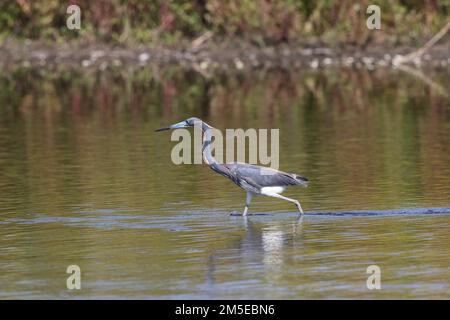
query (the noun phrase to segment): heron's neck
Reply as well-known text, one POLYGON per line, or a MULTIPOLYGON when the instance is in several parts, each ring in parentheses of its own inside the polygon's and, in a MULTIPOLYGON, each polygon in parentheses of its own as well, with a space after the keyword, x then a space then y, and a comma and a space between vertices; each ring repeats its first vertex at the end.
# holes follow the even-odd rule
POLYGON ((211 151, 212 135, 212 131, 213 127, 212 127, 207 124, 203 122, 202 124, 203 138, 203 143, 202 152, 204 161, 209 165, 216 164, 217 160, 213 157, 211 151))

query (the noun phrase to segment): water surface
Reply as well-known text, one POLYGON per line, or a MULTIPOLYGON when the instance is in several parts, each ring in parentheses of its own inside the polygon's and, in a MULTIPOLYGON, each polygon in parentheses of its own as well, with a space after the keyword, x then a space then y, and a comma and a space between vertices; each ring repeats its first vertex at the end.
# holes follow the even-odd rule
MULTIPOLYGON (((341 298, 450 298, 450 100, 446 94, 399 71, 388 70, 364 71, 335 70, 294 72, 274 71, 237 74, 216 74, 208 77, 180 69, 145 69, 104 70, 18 70, 0 76, 0 298, 76 298, 211 299, 234 298, 258 299, 341 298), (249 211, 260 214, 246 219, 229 215, 230 211, 243 209, 245 193, 234 184, 201 165, 175 166, 170 159, 171 148, 170 133, 155 133, 154 129, 191 116, 198 116, 218 128, 280 128, 280 169, 308 176, 311 181, 309 188, 290 188, 286 195, 300 200, 307 214, 299 220, 292 204, 269 198, 255 198, 249 211), (82 290, 71 291, 66 288, 66 267, 73 263, 82 269, 82 290), (366 268, 374 263, 382 270, 382 290, 368 290, 366 268)), ((432 78, 443 87, 449 87, 450 79, 446 73, 433 73, 432 78)))

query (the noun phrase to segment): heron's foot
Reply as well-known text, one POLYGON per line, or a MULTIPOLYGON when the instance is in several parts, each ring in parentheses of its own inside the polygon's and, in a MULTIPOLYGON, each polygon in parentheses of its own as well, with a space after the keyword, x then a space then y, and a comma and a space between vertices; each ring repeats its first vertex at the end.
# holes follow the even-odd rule
POLYGON ((300 214, 301 215, 305 214, 304 213, 301 206, 299 201, 296 201, 295 203, 300 214))
POLYGON ((231 216, 242 216, 242 213, 237 211, 232 211, 228 214, 231 216))

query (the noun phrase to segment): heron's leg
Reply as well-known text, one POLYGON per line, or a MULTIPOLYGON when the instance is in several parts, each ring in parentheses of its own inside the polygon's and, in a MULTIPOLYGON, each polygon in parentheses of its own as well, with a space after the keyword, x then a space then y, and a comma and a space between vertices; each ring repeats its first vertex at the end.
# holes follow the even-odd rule
POLYGON ((297 208, 301 215, 303 214, 303 211, 299 201, 294 199, 289 198, 273 192, 265 192, 264 195, 281 199, 294 203, 297 207, 297 208))
POLYGON ((246 216, 247 216, 248 208, 251 202, 253 194, 251 192, 247 191, 246 200, 245 208, 243 214, 241 215, 246 216))

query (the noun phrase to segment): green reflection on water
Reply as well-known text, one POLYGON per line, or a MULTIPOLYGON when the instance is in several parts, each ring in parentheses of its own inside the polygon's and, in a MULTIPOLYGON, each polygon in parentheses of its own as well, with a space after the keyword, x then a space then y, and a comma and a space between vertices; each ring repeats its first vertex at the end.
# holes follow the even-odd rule
MULTIPOLYGON (((65 297, 208 298, 338 298, 449 297, 449 216, 307 217, 298 225, 291 205, 274 199, 256 198, 250 211, 273 214, 247 220, 227 216, 228 211, 242 209, 245 196, 243 191, 205 166, 172 164, 170 134, 154 134, 154 129, 191 116, 198 116, 218 128, 280 128, 280 169, 308 176, 311 181, 309 189, 289 189, 286 195, 300 199, 306 212, 386 209, 410 207, 448 207, 450 196, 450 108, 448 98, 437 93, 423 83, 394 71, 378 70, 373 72, 340 70, 289 73, 276 71, 242 74, 218 74, 208 78, 178 69, 153 69, 95 71, 59 70, 60 71, 20 70, 0 77, 0 271, 0 297, 65 297), (72 293, 65 288, 66 266, 77 263, 82 269, 82 291, 72 293), (366 266, 379 264, 383 274, 382 291, 376 292, 365 289, 366 266)), ((447 74, 433 76, 445 87, 450 81, 447 74)))

